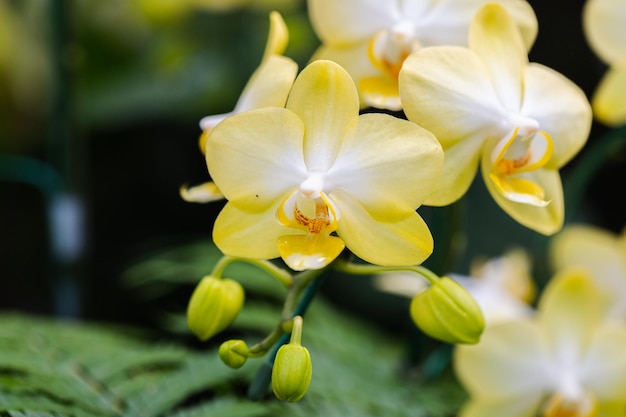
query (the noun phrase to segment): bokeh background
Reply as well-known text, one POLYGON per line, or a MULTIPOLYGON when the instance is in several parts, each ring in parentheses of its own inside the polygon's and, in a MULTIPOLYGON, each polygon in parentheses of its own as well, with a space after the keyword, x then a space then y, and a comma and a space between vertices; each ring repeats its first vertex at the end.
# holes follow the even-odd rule
MULTIPOLYGON (((0 309, 126 324, 155 325, 143 302, 123 283, 124 270, 163 249, 210 238, 212 222, 223 203, 187 204, 178 195, 179 186, 207 181, 207 170, 197 144, 200 117, 230 111, 262 55, 268 28, 268 11, 274 6, 281 11, 290 30, 290 43, 286 53, 303 67, 319 43, 310 25, 304 0, 255 1, 230 9, 213 8, 210 1, 124 0, 0 0, 0 309)), ((499 256, 509 247, 522 246, 538 256, 534 271, 539 282, 550 277, 542 261, 547 239, 516 224, 497 208, 479 179, 460 203, 444 209, 420 208, 435 235, 436 253, 427 264, 438 272, 466 272, 470 261, 478 256, 499 256), (454 257, 443 249, 454 247, 454 257)), ((596 164, 581 172, 583 161, 611 131, 607 128, 595 122, 588 145, 562 172, 569 203, 567 221, 584 221, 618 232, 625 224, 626 200, 623 186, 626 152, 619 143, 596 164)), ((539 36, 529 58, 553 68, 577 83, 590 97, 606 68, 587 46, 580 23, 584 0, 530 1, 539 19, 539 36)), ((348 278, 326 281, 322 291, 343 308, 392 329, 409 323, 406 303, 374 290, 367 278, 348 278)), ((191 289, 163 302, 184 306, 191 289)))

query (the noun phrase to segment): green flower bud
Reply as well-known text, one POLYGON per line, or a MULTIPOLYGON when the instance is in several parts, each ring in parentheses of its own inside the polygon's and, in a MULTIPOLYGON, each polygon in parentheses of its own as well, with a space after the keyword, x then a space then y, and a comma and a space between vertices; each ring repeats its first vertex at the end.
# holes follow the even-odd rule
POLYGON ((196 288, 190 299, 187 311, 187 319, 190 330, 200 339, 204 341, 225 329, 232 323, 243 306, 244 300, 244 292, 242 286, 236 281, 229 279, 222 279, 211 276, 206 276, 201 281, 196 288))
POLYGON ((248 355, 248 348, 246 344, 243 340, 228 340, 220 345, 218 353, 222 361, 228 366, 234 369, 237 369, 244 365, 247 359, 248 355))
POLYGON ((307 391, 312 377, 312 367, 311 358, 308 350, 300 344, 302 321, 302 317, 298 316, 294 318, 294 324, 290 343, 280 347, 276 355, 272 371, 272 388, 275 395, 279 400, 283 401, 296 402, 303 398, 307 391))
POLYGON ((443 277, 433 283, 430 287, 416 295, 411 302, 410 311, 411 316, 416 325, 425 333, 434 338, 450 343, 457 343, 474 344, 478 342, 484 328, 484 318, 479 306, 467 291, 459 284, 448 277, 443 277))

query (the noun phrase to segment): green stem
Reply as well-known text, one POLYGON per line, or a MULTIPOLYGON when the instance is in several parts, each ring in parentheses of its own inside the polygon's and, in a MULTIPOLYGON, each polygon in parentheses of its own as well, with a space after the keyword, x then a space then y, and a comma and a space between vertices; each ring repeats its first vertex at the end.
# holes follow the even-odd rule
POLYGON ((212 270, 211 275, 217 278, 221 278, 224 271, 231 263, 238 262, 244 262, 255 266, 277 279, 285 287, 290 288, 292 284, 292 277, 290 273, 284 269, 278 267, 269 261, 228 256, 223 256, 216 264, 212 270))
POLYGON ((291 333, 290 342, 291 344, 300 346, 301 344, 302 330, 303 321, 302 316, 298 315, 296 315, 293 319, 293 324, 291 333))
POLYGON ((433 284, 440 279, 435 273, 422 266, 384 266, 365 264, 356 264, 341 260, 339 260, 332 264, 337 271, 355 275, 370 275, 383 273, 400 271, 407 272, 413 272, 423 277, 431 284, 433 284))
MULTIPOLYGON (((274 360, 279 348, 290 340, 289 334, 282 334, 277 338, 272 350, 267 359, 260 367, 250 385, 248 391, 248 398, 254 401, 262 399, 267 391, 271 380, 271 376, 274 360)), ((304 315, 317 292, 322 281, 323 275, 321 275, 324 270, 314 272, 307 271, 296 276, 294 280, 306 286, 306 290, 293 310, 292 317, 304 315)), ((281 323, 275 330, 275 331, 285 323, 281 321, 281 323)))
POLYGON ((286 328, 293 319, 295 315, 303 314, 302 308, 302 304, 306 303, 305 311, 312 299, 312 295, 307 297, 308 293, 301 297, 302 293, 312 281, 319 277, 325 270, 325 268, 318 270, 308 270, 300 273, 293 277, 292 285, 289 287, 282 310, 279 322, 272 332, 265 337, 262 341, 250 347, 249 351, 255 355, 267 352, 281 337, 285 332, 286 328))

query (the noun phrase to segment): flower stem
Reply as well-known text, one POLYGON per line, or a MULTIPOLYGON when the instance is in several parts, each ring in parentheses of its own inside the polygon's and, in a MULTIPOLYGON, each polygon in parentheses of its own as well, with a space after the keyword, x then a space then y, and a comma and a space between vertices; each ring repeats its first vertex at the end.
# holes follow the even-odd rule
POLYGON ((315 296, 324 278, 323 272, 327 269, 305 271, 293 277, 293 284, 289 289, 281 315, 281 321, 277 326, 264 340, 250 348, 250 352, 254 354, 259 352, 263 349, 268 350, 273 346, 272 350, 267 359, 260 367, 249 387, 248 392, 248 397, 252 400, 260 400, 268 390, 271 379, 272 368, 276 354, 279 348, 290 340, 290 335, 284 332, 284 327, 289 321, 293 323, 294 317, 304 315, 315 296))
POLYGON ((290 288, 292 284, 292 276, 287 270, 280 268, 268 261, 264 260, 252 259, 229 256, 223 256, 215 265, 211 274, 213 276, 220 279, 224 271, 231 263, 238 262, 244 262, 255 266, 277 279, 283 286, 290 288))
POLYGON ((384 266, 365 264, 356 264, 342 260, 338 260, 332 264, 336 270, 350 274, 357 275, 369 275, 389 272, 404 271, 413 272, 419 275, 425 279, 431 284, 435 283, 439 278, 437 275, 428 269, 422 266, 384 266))

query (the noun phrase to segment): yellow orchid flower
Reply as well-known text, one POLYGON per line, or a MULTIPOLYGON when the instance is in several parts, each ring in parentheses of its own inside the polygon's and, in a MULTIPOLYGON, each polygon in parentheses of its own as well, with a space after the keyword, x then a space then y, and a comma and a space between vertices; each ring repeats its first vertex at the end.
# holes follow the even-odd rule
POLYGON ((626 319, 626 228, 620 235, 595 227, 581 224, 568 226, 551 240, 550 253, 553 266, 557 270, 569 267, 576 267, 586 270, 594 279, 600 289, 606 292, 610 304, 609 311, 610 316, 626 319))
POLYGON ((599 121, 612 126, 624 124, 626 120, 626 3, 622 0, 588 0, 583 11, 583 28, 589 44, 596 53, 609 67, 608 71, 600 82, 592 99, 592 106, 596 117, 599 121))
MULTIPOLYGON (((240 96, 233 111, 224 114, 205 116, 200 122, 202 133, 199 140, 199 146, 202 152, 205 152, 207 138, 214 127, 229 116, 249 110, 266 107, 284 107, 290 90, 297 73, 298 67, 294 61, 281 55, 287 47, 289 33, 283 19, 278 12, 270 12, 270 28, 263 58, 260 65, 252 75, 240 96)), ((179 189, 181 197, 186 201, 191 202, 204 203, 223 199, 223 195, 212 181, 192 187, 183 186, 179 189)))
POLYGON ((407 117, 434 133, 441 143, 445 153, 445 167, 439 187, 425 202, 430 205, 447 205, 459 199, 468 189, 480 164, 484 180, 491 195, 504 211, 523 225, 548 236, 561 229, 564 215, 562 187, 558 170, 574 156, 586 142, 591 124, 591 109, 585 95, 577 86, 560 74, 544 66, 528 62, 524 41, 513 20, 502 6, 489 3, 478 12, 469 31, 469 48, 449 46, 424 48, 414 53, 405 61, 399 77, 401 97, 407 117))
MULTIPOLYGON (((488 0, 386 0, 374 1, 352 0, 309 0, 308 5, 311 22, 322 44, 312 59, 330 59, 345 67, 355 80, 360 93, 362 105, 397 111, 402 108, 398 88, 398 74, 405 58, 412 52, 422 47, 437 45, 466 45, 468 28, 473 16, 488 0)), ((522 32, 528 50, 536 38, 537 24, 533 10, 525 0, 498 0, 514 17, 522 32)))
POLYGON ((623 323, 609 320, 603 313, 604 299, 589 276, 579 271, 565 271, 551 281, 541 299, 536 317, 513 320, 486 328, 478 345, 457 346, 454 357, 456 375, 470 394, 470 400, 459 413, 459 417, 622 417, 626 408, 626 354, 626 328, 623 323))
POLYGON ((436 185, 443 163, 441 147, 431 133, 410 122, 382 114, 359 115, 358 93, 350 75, 335 62, 314 61, 296 78, 285 108, 263 108, 231 116, 215 127, 207 140, 206 159, 211 176, 228 201, 216 220, 213 233, 214 242, 227 255, 261 259, 280 257, 294 270, 322 268, 336 258, 346 245, 355 254, 368 262, 383 265, 411 265, 421 263, 433 250, 433 241, 427 226, 415 210, 436 185))

